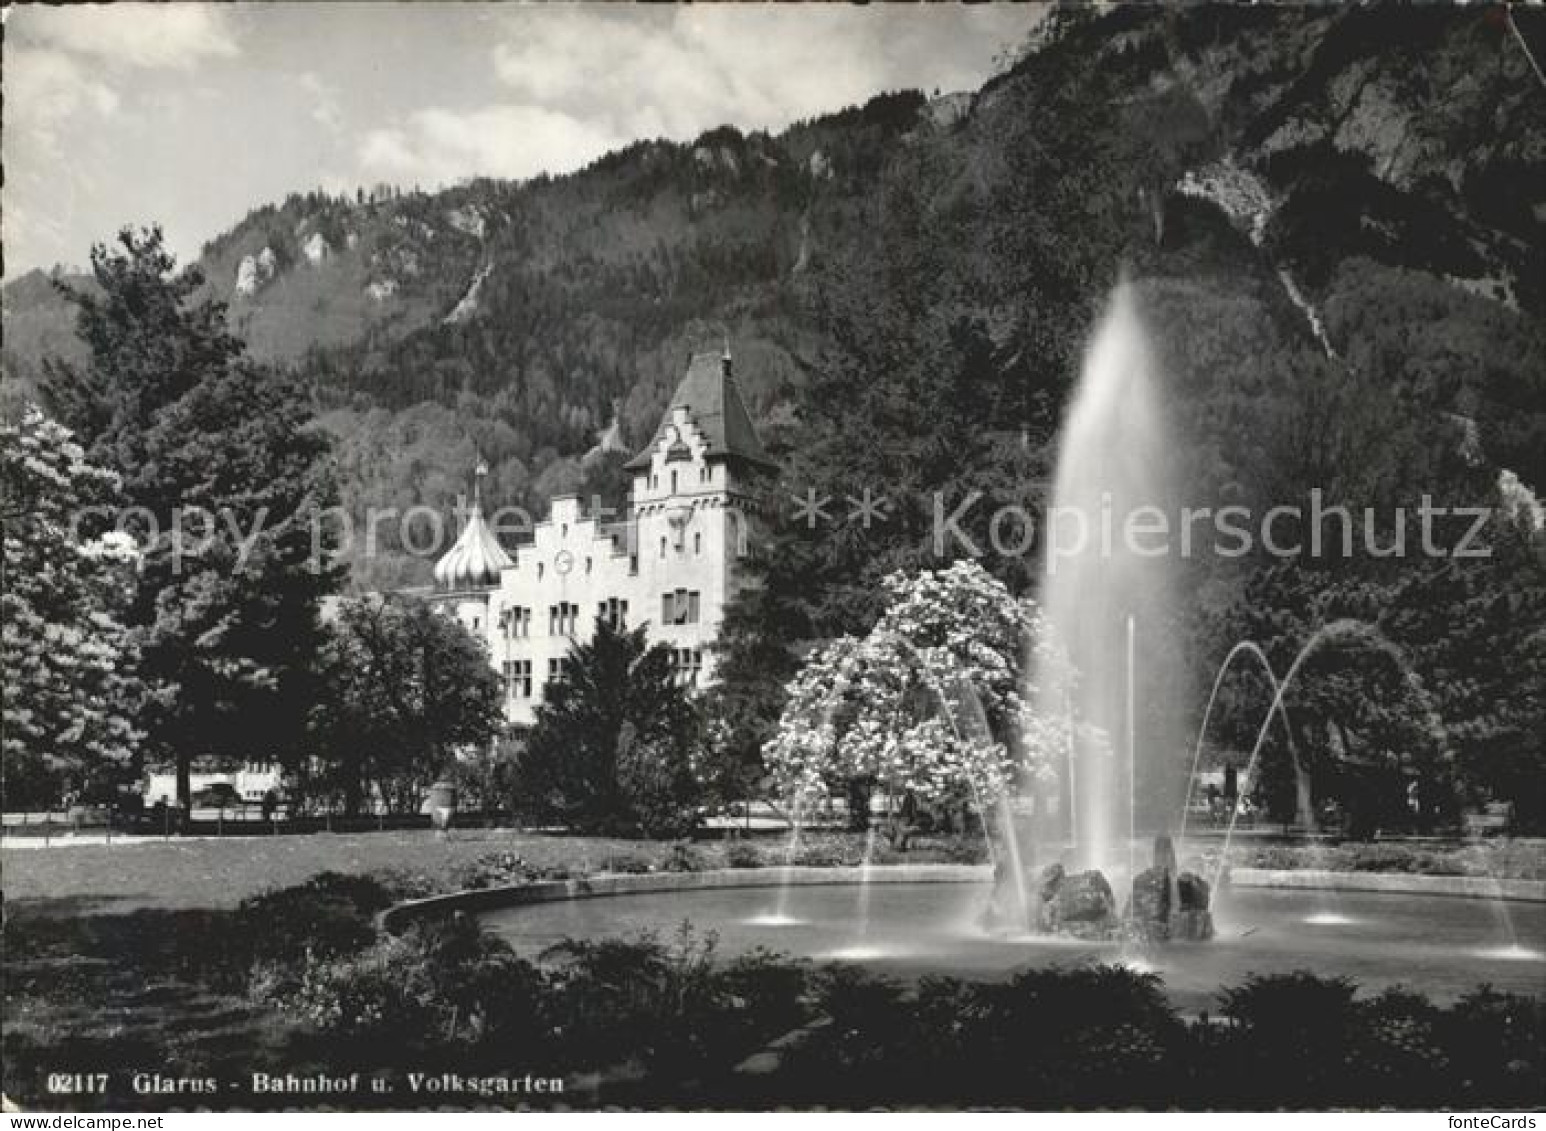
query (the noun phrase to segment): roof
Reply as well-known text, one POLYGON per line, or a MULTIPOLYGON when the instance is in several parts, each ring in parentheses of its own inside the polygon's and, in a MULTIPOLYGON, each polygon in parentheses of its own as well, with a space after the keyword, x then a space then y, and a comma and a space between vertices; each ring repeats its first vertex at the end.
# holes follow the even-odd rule
POLYGON ((684 407, 706 439, 708 458, 737 458, 769 468, 774 467, 757 435, 732 374, 729 355, 708 351, 692 355, 686 374, 678 386, 649 444, 625 466, 634 470, 647 468, 676 407, 684 407))
POLYGON ((466 524, 453 547, 434 566, 434 578, 439 585, 451 590, 494 584, 499 580, 500 572, 513 564, 484 519, 480 507, 475 500, 466 524))

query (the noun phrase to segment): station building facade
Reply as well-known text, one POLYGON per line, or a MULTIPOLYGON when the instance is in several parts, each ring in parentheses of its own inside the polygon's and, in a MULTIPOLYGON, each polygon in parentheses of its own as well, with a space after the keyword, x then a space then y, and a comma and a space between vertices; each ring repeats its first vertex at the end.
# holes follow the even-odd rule
POLYGON ((589 639, 599 618, 618 628, 645 627, 649 641, 669 647, 678 682, 700 688, 714 679, 712 647, 719 634, 727 605, 743 584, 748 520, 757 505, 756 477, 773 469, 736 386, 729 350, 694 354, 649 444, 625 465, 632 479, 627 511, 613 522, 583 512, 578 497, 554 498, 547 519, 535 524, 529 542, 506 548, 486 521, 477 490, 456 544, 436 563, 429 600, 486 643, 490 659, 503 678, 507 719, 515 725, 531 724, 547 683, 558 675, 574 644, 589 639))

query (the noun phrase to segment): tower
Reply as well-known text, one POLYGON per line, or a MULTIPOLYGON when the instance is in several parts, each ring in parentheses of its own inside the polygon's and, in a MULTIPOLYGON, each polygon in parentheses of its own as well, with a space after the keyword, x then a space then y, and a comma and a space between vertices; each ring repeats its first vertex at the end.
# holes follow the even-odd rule
POLYGON ((473 634, 481 637, 488 626, 490 595, 499 584, 502 571, 513 564, 484 518, 481 503, 482 484, 489 471, 487 464, 480 458, 475 470, 472 501, 469 507, 463 498, 458 510, 465 514, 465 522, 455 543, 437 562, 433 571, 435 584, 434 603, 452 613, 473 634))
POLYGON ((747 516, 755 505, 754 477, 772 466, 754 429, 734 378, 732 359, 727 341, 721 354, 709 350, 693 355, 650 443, 625 466, 633 473, 632 493, 639 572, 638 584, 648 602, 644 607, 657 635, 696 683, 712 677, 712 659, 706 651, 717 636, 725 609, 740 584, 738 565, 746 550, 747 516))

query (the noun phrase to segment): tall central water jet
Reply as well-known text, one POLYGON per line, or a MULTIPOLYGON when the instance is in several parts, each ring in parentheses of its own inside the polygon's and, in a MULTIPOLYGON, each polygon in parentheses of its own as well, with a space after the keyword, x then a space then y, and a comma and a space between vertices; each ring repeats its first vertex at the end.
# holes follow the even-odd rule
MULTIPOLYGON (((1037 704, 1044 713, 1071 711, 1078 722, 1102 733, 1077 743, 1060 793, 1079 807, 1067 817, 1068 830, 1078 830, 1074 856, 1081 865, 1128 873, 1135 796, 1145 799, 1144 812, 1158 812, 1177 774, 1162 771, 1179 748, 1157 704, 1164 701, 1154 677, 1174 678, 1180 665, 1159 663, 1171 621, 1172 525, 1175 504, 1173 444, 1156 387, 1156 370, 1130 284, 1118 286, 1086 351, 1081 376, 1063 426, 1052 497, 1046 517, 1046 573, 1040 600, 1079 674, 1069 702, 1045 700, 1037 704), (1130 674, 1129 623, 1136 625, 1137 659, 1130 674)), ((1037 687, 1053 687, 1054 681, 1036 678, 1037 687)))

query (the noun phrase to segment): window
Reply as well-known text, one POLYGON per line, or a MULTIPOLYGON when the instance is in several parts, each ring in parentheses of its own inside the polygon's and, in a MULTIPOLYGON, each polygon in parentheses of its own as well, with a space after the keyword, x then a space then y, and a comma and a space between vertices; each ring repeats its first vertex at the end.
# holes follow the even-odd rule
POLYGON ((669 654, 672 682, 682 686, 696 686, 700 680, 703 660, 702 649, 671 649, 669 654))
POLYGON ((697 623, 700 615, 700 592, 679 589, 662 595, 662 623, 667 625, 697 623))
POLYGON ((667 539, 663 536, 661 536, 659 544, 659 554, 662 559, 666 558, 667 544, 667 539))
POLYGON ((628 605, 627 601, 616 598, 610 598, 599 603, 598 618, 615 631, 622 631, 626 626, 628 605))
POLYGON ((585 572, 588 576, 592 571, 592 558, 588 555, 585 559, 585 572))
POLYGON ((678 491, 678 473, 676 470, 672 470, 671 475, 671 493, 674 494, 678 491))
POLYGON ((532 662, 528 659, 505 661, 504 669, 507 697, 529 699, 532 695, 532 662))
POLYGON ((638 573, 638 565, 639 561, 637 553, 629 556, 629 574, 635 577, 638 573))
POLYGON ((702 543, 701 532, 694 532, 694 537, 693 541, 695 554, 701 555, 702 549, 702 543))
POLYGON ((530 634, 531 616, 531 609, 524 607, 511 607, 504 610, 501 614, 501 625, 509 639, 529 638, 530 634))
POLYGON ((571 637, 575 635, 579 611, 578 605, 567 602, 562 602, 549 608, 549 635, 571 637))

